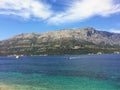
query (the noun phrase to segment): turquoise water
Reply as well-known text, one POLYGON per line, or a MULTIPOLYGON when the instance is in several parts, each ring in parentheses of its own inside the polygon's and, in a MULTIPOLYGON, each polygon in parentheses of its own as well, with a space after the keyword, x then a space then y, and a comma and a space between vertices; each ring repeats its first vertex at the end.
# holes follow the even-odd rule
POLYGON ((79 55, 53 56, 38 56, 26 57, 22 57, 18 59, 15 59, 15 57, 0 57, 0 90, 120 90, 120 55, 110 54, 112 55, 79 55))

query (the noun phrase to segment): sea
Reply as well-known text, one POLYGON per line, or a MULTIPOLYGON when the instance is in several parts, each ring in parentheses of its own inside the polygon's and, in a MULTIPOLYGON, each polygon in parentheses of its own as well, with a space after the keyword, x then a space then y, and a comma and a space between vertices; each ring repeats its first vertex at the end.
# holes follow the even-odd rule
POLYGON ((17 59, 14 56, 0 57, 0 90, 120 90, 120 54, 103 54, 99 55, 61 55, 41 56, 23 56, 17 59))

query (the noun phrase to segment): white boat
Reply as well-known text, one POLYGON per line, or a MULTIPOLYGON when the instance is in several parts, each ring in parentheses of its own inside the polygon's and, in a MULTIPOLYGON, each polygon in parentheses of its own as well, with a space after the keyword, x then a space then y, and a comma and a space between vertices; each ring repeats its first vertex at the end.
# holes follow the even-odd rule
POLYGON ((80 57, 76 56, 72 57, 69 57, 70 60, 75 59, 80 59, 80 57))
POLYGON ((16 59, 20 58, 20 56, 18 55, 16 55, 16 59))

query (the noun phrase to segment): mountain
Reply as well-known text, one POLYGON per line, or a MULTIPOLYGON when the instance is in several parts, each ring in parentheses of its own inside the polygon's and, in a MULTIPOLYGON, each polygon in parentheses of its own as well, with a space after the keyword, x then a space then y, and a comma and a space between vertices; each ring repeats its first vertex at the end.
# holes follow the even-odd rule
POLYGON ((49 32, 45 33, 36 33, 20 34, 6 40, 0 41, 0 55, 12 55, 17 54, 22 55, 35 55, 52 54, 81 54, 96 53, 100 52, 105 53, 109 53, 120 52, 120 34, 107 32, 105 31, 99 31, 91 27, 87 27, 85 28, 78 28, 66 30, 62 30, 49 32))

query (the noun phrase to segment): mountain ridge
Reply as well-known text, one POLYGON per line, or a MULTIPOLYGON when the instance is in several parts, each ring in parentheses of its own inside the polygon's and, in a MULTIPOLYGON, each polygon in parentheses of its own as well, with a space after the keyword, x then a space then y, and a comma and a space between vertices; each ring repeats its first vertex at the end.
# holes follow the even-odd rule
POLYGON ((68 29, 56 31, 54 31, 43 33, 32 33, 22 34, 24 33, 15 36, 6 40, 0 41, 0 55, 22 54, 29 55, 35 54, 33 55, 46 54, 55 54, 56 51, 56 54, 82 54, 83 50, 85 54, 86 53, 96 53, 100 51, 104 53, 105 53, 104 50, 100 50, 104 47, 106 49, 110 48, 109 49, 108 52, 112 53, 116 51, 119 51, 120 41, 120 34, 116 33, 114 33, 103 31, 99 31, 92 27, 88 27, 84 28, 80 28, 68 29), (101 49, 94 52, 92 52, 95 49, 101 49), (72 53, 71 51, 75 51, 75 53, 72 53), (71 53, 69 53, 69 49, 70 50, 71 53), (112 47, 113 49, 112 51, 111 49, 112 47), (49 52, 52 51, 54 52, 49 52), (90 52, 88 52, 89 50, 90 52), (87 50, 88 48, 88 51, 87 50), (65 52, 67 53, 64 53, 65 52))

